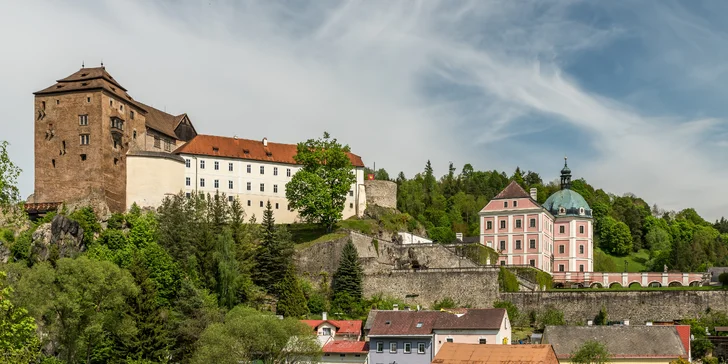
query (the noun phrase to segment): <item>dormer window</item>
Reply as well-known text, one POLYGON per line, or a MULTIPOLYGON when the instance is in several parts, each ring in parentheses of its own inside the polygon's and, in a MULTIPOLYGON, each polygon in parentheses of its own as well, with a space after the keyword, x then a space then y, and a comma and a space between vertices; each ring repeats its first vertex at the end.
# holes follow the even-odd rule
POLYGON ((269 151, 266 151, 266 155, 269 157, 273 156, 271 155, 273 154, 269 151))
POLYGON ((565 209, 562 207, 560 207, 558 211, 559 214, 561 215, 565 214, 565 209))
POLYGON ((423 325, 423 323, 422 322, 418 322, 416 326, 417 328, 421 328, 423 325))
POLYGON ((218 151, 219 153, 219 149, 218 147, 214 147, 212 148, 213 152, 217 153, 218 151))
POLYGON ((582 206, 579 210, 579 215, 584 215, 585 212, 583 207, 582 206))
POLYGON ((517 201, 513 201, 513 206, 514 208, 518 206, 517 203, 517 201))
POLYGON ((247 155, 248 153, 249 155, 249 149, 243 149, 243 153, 247 155))

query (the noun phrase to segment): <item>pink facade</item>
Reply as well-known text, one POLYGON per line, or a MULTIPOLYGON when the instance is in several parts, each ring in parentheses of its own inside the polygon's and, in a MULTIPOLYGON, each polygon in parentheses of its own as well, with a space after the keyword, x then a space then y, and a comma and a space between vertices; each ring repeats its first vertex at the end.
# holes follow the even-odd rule
POLYGON ((553 279, 555 283, 567 284, 578 284, 588 287, 610 287, 617 286, 627 287, 631 285, 638 285, 642 287, 655 286, 678 286, 701 285, 704 279, 704 273, 667 273, 655 272, 633 273, 573 272, 553 272, 553 279))

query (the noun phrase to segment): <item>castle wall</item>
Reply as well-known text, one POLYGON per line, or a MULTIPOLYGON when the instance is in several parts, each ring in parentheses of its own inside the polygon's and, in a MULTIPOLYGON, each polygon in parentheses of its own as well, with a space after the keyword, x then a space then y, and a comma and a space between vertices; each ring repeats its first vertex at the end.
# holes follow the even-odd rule
POLYGON ((184 160, 175 155, 163 153, 148 152, 138 155, 127 155, 127 174, 126 209, 130 208, 134 202, 140 207, 159 207, 166 196, 180 193, 184 188, 184 160))
POLYGON ((397 201, 397 187, 396 182, 380 180, 367 180, 363 182, 366 192, 366 201, 367 205, 375 205, 390 208, 396 208, 397 201))

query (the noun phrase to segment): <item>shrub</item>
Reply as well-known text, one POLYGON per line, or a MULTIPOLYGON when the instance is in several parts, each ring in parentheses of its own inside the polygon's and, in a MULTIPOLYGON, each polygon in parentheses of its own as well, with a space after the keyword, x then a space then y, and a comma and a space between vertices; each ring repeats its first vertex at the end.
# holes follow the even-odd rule
POLYGON ((728 285, 728 272, 724 272, 719 275, 718 279, 721 284, 725 286, 726 285, 728 285))
POLYGON ((449 297, 445 297, 438 301, 434 302, 432 309, 435 310, 439 310, 447 308, 455 308, 457 305, 455 301, 451 298, 449 297))
POLYGON ((427 231, 429 238, 436 242, 447 244, 452 243, 455 239, 455 234, 450 227, 433 227, 427 231))
POLYGON ((511 272, 505 268, 501 267, 498 276, 498 281, 501 292, 519 292, 519 284, 516 276, 511 272))
POLYGON ((101 226, 92 208, 88 207, 85 207, 80 209, 73 212, 69 217, 71 219, 79 223, 80 227, 84 230, 84 243, 89 244, 93 242, 94 238, 94 234, 101 231, 101 226))
POLYGON ((515 304, 509 301, 496 301, 492 304, 494 308, 502 308, 506 309, 508 316, 512 326, 514 322, 518 321, 520 318, 520 314, 518 309, 515 304))
POLYGON ((537 314, 536 325, 537 329, 541 331, 547 326, 560 326, 565 325, 564 315, 562 311, 552 306, 547 306, 538 316, 537 314))

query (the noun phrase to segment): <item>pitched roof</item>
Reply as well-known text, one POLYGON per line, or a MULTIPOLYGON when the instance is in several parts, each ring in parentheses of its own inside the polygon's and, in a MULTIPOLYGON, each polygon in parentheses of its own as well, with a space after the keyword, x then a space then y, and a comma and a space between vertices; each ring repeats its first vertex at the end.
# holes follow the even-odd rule
POLYGON ((687 355, 686 359, 690 359, 691 354, 690 340, 691 336, 690 330, 692 328, 688 325, 675 325, 676 329, 687 355))
POLYGON ((145 115, 146 126, 173 138, 178 139, 175 130, 179 124, 187 114, 183 114, 175 116, 147 105, 139 103, 147 112, 145 115))
POLYGON ((463 314, 458 314, 443 312, 439 315, 432 329, 478 329, 495 330, 499 329, 506 314, 506 310, 501 308, 494 308, 490 309, 469 309, 463 314))
POLYGON ((321 350, 325 353, 360 353, 364 354, 369 352, 369 346, 368 342, 360 341, 350 341, 340 340, 338 341, 331 341, 325 345, 321 350))
POLYGON ((495 363, 499 364, 503 363, 514 364, 558 364, 558 360, 551 345, 513 345, 479 344, 445 343, 434 358, 431 364, 482 364, 495 363))
POLYGON ((433 326, 442 312, 436 311, 378 311, 375 317, 368 336, 408 335, 414 336, 421 335, 431 335, 433 326))
MULTIPOLYGON (((268 141, 266 148, 261 140, 254 140, 208 135, 198 135, 175 151, 176 154, 187 154, 233 158, 264 161, 291 164, 297 164, 293 158, 297 153, 297 144, 288 144, 276 143, 268 141)), ((353 166, 358 167, 365 167, 361 157, 352 153, 348 153, 350 159, 353 166)))
POLYGON ((552 344, 558 358, 569 358, 571 353, 575 351, 588 340, 595 340, 604 344, 611 355, 616 358, 668 358, 687 357, 687 353, 675 326, 547 326, 544 333, 542 342, 552 344))
POLYGON ((530 196, 516 181, 512 181, 509 185, 493 198, 494 199, 521 198, 529 198, 530 196))
POLYGON ((300 320, 314 329, 318 328, 323 323, 327 322, 336 327, 339 334, 357 334, 361 333, 362 324, 362 320, 300 320))

